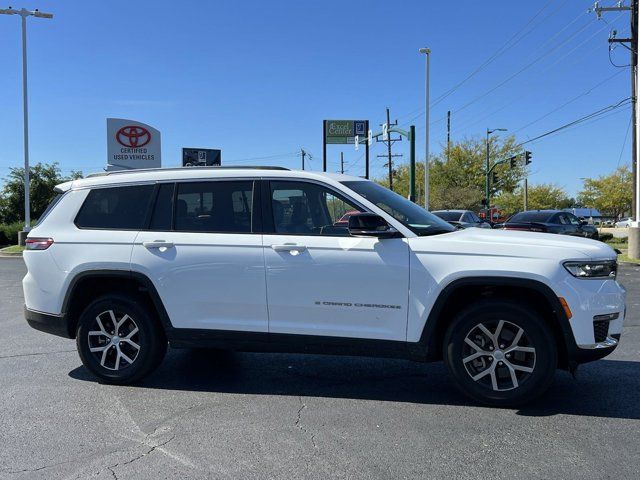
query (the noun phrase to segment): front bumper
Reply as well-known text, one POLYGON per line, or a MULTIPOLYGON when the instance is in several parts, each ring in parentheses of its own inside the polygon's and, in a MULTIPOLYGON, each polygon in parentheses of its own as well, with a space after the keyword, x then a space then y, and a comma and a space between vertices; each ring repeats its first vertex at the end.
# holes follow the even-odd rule
POLYGON ((27 322, 34 329, 47 333, 67 338, 73 338, 72 334, 69 330, 69 323, 65 315, 55 315, 31 310, 24 306, 24 315, 27 322))

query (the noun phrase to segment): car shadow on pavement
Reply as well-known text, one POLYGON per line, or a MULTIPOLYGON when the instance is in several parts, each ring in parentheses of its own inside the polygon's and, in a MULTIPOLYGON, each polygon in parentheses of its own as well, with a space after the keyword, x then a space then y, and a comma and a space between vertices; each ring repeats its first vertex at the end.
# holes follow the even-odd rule
MULTIPOLYGON (((204 350, 170 350, 165 360, 156 372, 132 387, 138 388, 176 390, 222 393, 342 398, 441 405, 477 406, 454 387, 442 362, 426 364, 406 361, 374 358, 312 355, 236 353, 204 350)), ((553 385, 543 397, 524 407, 514 410, 521 416, 550 416, 562 414, 630 419, 640 419, 640 362, 602 360, 581 366, 576 379, 564 371, 558 371, 553 385)), ((96 378, 81 365, 68 374, 76 380, 97 382, 96 378)))

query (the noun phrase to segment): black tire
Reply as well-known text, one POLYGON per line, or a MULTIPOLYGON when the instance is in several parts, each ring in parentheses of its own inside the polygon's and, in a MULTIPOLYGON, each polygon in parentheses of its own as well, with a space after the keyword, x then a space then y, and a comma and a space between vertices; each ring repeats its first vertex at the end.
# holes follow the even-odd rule
POLYGON ((141 379, 153 371, 163 361, 167 348, 167 341, 160 323, 147 311, 142 307, 143 303, 122 294, 110 294, 97 299, 87 306, 80 316, 76 336, 76 345, 84 366, 105 383, 118 384, 129 384, 141 379), (116 332, 112 318, 119 322, 124 319, 120 327, 121 331, 116 332), (112 332, 120 334, 124 339, 110 339, 112 332), (103 347, 102 351, 92 352, 91 348, 98 349, 103 347), (100 334, 99 331, 106 331, 107 335, 100 334), (99 315, 101 324, 96 320, 99 315), (132 360, 131 364, 125 358, 132 360), (133 332, 133 336, 126 338, 133 332), (109 311, 114 313, 113 318, 109 311), (137 350, 134 345, 140 346, 137 350), (124 314, 130 318, 125 319, 124 314))
POLYGON ((518 406, 532 401, 544 393, 552 383, 558 360, 557 348, 554 336, 542 317, 530 307, 505 300, 481 300, 457 314, 445 335, 443 345, 443 358, 456 385, 464 393, 478 402, 493 406, 518 406), (503 320, 498 338, 499 344, 493 349, 494 335, 490 338, 478 325, 483 325, 489 333, 495 334, 500 325, 503 320), (517 341, 519 329, 524 331, 517 341), (474 343, 475 347, 466 342, 467 338, 474 343), (515 341, 518 349, 511 349, 515 341), (482 352, 490 352, 489 357, 482 352))

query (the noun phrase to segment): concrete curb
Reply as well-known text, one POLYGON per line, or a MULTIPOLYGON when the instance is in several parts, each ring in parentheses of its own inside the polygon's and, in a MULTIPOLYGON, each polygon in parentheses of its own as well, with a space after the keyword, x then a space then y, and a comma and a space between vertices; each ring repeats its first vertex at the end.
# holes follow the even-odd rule
POLYGON ((21 252, 19 253, 0 253, 0 258, 12 258, 21 257, 23 256, 21 252))

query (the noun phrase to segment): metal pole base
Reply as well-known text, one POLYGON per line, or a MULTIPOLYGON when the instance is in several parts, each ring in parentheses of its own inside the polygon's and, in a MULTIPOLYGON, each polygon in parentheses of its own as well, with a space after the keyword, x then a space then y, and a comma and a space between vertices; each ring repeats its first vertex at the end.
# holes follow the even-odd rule
POLYGON ((25 246, 27 236, 29 232, 27 231, 22 231, 18 232, 18 244, 21 246, 25 246))
POLYGON ((628 256, 633 259, 640 259, 640 227, 629 227, 628 244, 629 248, 628 252, 628 256))

